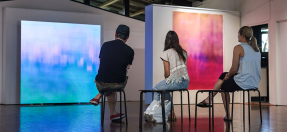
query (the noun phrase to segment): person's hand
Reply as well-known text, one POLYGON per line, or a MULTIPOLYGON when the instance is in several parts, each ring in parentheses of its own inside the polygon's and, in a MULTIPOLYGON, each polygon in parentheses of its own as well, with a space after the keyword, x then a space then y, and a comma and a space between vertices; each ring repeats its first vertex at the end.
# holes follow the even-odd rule
POLYGON ((228 72, 223 80, 225 81, 229 79, 229 74, 228 72))

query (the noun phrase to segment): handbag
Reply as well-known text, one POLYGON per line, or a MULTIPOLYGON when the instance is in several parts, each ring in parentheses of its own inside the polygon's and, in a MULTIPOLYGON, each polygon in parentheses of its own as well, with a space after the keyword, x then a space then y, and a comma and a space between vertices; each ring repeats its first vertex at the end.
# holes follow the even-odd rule
MULTIPOLYGON (((149 115, 147 119, 148 121, 158 123, 163 123, 162 116, 162 108, 161 103, 159 100, 152 108, 150 112, 149 110, 149 115)), ((171 106, 171 101, 167 100, 164 101, 165 109, 165 117, 166 121, 164 122, 167 122, 169 113, 171 106)))
POLYGON ((155 109, 157 108, 155 107, 158 107, 157 103, 158 105, 158 101, 154 100, 152 102, 148 107, 144 113, 144 118, 147 122, 150 115, 150 112, 155 109))

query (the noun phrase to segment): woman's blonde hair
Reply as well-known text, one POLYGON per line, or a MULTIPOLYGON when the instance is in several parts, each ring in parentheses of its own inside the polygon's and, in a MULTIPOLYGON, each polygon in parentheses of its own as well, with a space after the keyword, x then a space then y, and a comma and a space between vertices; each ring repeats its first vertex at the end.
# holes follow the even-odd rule
POLYGON ((239 33, 239 34, 244 36, 246 39, 248 44, 252 47, 255 52, 259 52, 259 49, 257 45, 257 40, 253 35, 253 31, 251 27, 247 26, 244 26, 240 28, 239 33))

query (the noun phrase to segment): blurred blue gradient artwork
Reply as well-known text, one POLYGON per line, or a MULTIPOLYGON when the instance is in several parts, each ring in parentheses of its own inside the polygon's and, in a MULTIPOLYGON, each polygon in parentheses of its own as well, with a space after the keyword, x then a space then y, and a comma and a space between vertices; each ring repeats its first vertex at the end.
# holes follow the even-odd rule
POLYGON ((97 74, 99 66, 99 54, 101 46, 101 26, 99 25, 76 24, 68 23, 45 22, 33 21, 21 21, 21 93, 20 103, 23 104, 48 103, 68 103, 87 102, 95 96, 98 92, 94 83, 94 79, 97 74))

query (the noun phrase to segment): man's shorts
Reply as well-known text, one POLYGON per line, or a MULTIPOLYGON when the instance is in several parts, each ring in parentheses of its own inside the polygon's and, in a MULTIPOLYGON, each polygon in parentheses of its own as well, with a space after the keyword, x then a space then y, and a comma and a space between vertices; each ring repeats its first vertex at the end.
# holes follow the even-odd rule
POLYGON ((96 86, 98 90, 102 95, 103 91, 105 96, 109 96, 112 92, 111 91, 107 92, 105 91, 112 90, 123 90, 125 87, 127 83, 128 78, 127 76, 125 82, 121 83, 113 83, 97 82, 96 80, 96 86))

